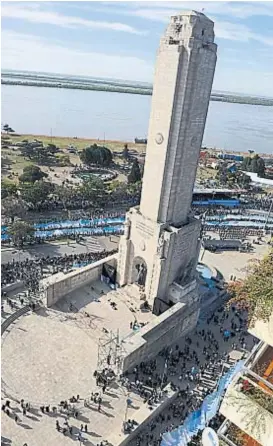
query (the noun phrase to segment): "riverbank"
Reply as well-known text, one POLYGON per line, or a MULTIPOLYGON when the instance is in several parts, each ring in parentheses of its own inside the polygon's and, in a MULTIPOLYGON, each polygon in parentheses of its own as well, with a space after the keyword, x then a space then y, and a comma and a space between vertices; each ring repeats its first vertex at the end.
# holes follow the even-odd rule
MULTIPOLYGON (((152 84, 146 84, 138 82, 130 82, 115 80, 99 79, 84 77, 76 77, 70 76, 49 74, 21 72, 3 71, 1 75, 1 84, 5 85, 18 86, 39 87, 65 89, 76 90, 109 92, 116 93, 122 93, 151 96, 153 89, 152 84)), ((213 101, 241 104, 269 106, 273 106, 273 98, 260 97, 236 94, 232 93, 212 92, 210 100, 213 101)))

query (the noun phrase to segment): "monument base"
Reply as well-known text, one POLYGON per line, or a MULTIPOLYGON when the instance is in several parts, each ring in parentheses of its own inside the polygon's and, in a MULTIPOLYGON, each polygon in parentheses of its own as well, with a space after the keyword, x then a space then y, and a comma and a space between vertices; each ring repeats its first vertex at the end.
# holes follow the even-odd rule
POLYGON ((169 295, 172 284, 176 281, 177 287, 182 286, 182 292, 184 287, 194 280, 196 273, 196 268, 199 255, 200 241, 199 237, 200 231, 200 221, 194 218, 189 218, 187 223, 178 227, 173 226, 167 223, 154 222, 146 217, 140 212, 138 207, 130 209, 126 215, 125 234, 121 237, 119 246, 117 272, 117 283, 121 286, 138 282, 141 286, 149 304, 153 308, 153 312, 158 315, 170 308, 174 304, 181 300, 173 300, 171 295, 169 295))
POLYGON ((129 370, 142 361, 146 361, 150 360, 154 357, 162 350, 170 346, 179 339, 195 329, 199 317, 200 307, 200 301, 196 282, 192 285, 192 289, 185 297, 185 302, 180 302, 176 303, 159 316, 156 317, 149 323, 142 328, 136 333, 128 336, 123 339, 123 346, 125 354, 123 365, 123 371, 129 370))

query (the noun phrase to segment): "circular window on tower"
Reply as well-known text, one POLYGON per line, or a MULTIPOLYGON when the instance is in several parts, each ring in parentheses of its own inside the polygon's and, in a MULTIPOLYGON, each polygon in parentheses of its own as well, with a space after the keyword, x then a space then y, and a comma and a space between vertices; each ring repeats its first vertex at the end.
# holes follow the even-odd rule
POLYGON ((156 143, 158 144, 162 144, 164 140, 163 135, 161 133, 157 133, 155 139, 156 143))

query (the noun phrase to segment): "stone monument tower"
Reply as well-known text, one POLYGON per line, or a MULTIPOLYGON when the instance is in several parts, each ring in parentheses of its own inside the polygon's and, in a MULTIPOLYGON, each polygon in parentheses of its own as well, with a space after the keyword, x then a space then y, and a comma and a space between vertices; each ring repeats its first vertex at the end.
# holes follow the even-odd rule
POLYGON ((117 281, 121 287, 135 282, 145 295, 155 314, 159 315, 178 302, 198 302, 197 284, 195 278, 199 252, 200 221, 193 218, 190 211, 194 184, 215 70, 217 46, 214 42, 214 24, 203 13, 192 11, 172 17, 165 33, 161 39, 156 63, 152 101, 141 202, 139 207, 131 208, 126 216, 125 233, 120 239, 117 270, 117 281))

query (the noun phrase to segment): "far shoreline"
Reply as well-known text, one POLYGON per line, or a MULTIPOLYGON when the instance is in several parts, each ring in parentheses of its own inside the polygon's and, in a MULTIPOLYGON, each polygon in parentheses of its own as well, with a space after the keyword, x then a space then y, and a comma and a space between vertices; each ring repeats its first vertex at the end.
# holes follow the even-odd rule
MULTIPOLYGON (((6 79, 6 77, 14 77, 10 74, 2 73, 1 78, 1 84, 11 86, 50 88, 89 91, 96 91, 108 93, 119 93, 147 96, 152 96, 153 87, 146 87, 139 85, 121 84, 119 85, 114 82, 106 83, 102 81, 92 81, 83 83, 67 81, 62 79, 57 79, 53 77, 51 81, 39 80, 38 75, 34 81, 31 75, 17 79, 6 79)), ((273 106, 273 99, 269 98, 262 98, 255 96, 226 93, 222 93, 212 92, 211 94, 210 101, 244 105, 271 107, 273 106)))

